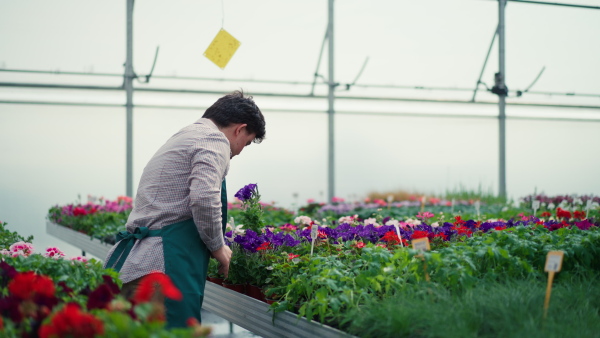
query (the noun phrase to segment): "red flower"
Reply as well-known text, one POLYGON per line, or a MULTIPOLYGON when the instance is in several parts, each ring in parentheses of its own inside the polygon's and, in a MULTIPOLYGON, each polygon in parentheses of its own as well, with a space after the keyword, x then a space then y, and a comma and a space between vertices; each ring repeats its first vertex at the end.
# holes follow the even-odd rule
POLYGON ((360 249, 360 248, 364 248, 365 247, 365 243, 361 241, 360 241, 355 244, 353 246, 360 249))
POLYGON ((104 334, 104 329, 102 321, 88 313, 82 312, 77 304, 73 303, 68 303, 62 310, 54 315, 49 323, 42 325, 39 331, 39 336, 42 338, 59 337, 75 337, 92 338, 98 335, 104 334))
POLYGON ((288 258, 289 259, 291 260, 295 258, 299 257, 301 256, 291 253, 289 253, 288 258))
POLYGON ((318 237, 321 238, 327 238, 327 234, 324 231, 320 230, 318 232, 318 237))
POLYGON ((444 240, 447 240, 447 235, 444 233, 439 233, 437 234, 436 234, 432 237, 435 238, 440 237, 444 240))
POLYGON ((54 296, 55 290, 54 283, 49 277, 35 274, 32 270, 26 272, 17 274, 13 280, 8 285, 10 293, 23 300, 27 300, 33 298, 35 294, 39 294, 43 296, 50 297, 54 296))
MULTIPOLYGON (((381 240, 387 242, 389 246, 390 245, 398 244, 400 243, 399 238, 395 231, 388 231, 382 238, 381 240)), ((406 239, 402 238, 402 243, 406 246, 408 245, 408 241, 406 239)))
POLYGON ((100 286, 90 293, 88 298, 87 305, 87 310, 98 309, 104 309, 108 307, 108 306, 114 298, 113 294, 110 288, 107 284, 101 284, 100 286))
POLYGON ((500 231, 506 229, 506 226, 498 226, 494 227, 495 230, 500 231))
MULTIPOLYGON (((450 229, 453 230, 457 231, 458 235, 465 235, 468 237, 470 237, 472 235, 472 231, 468 228, 463 226, 455 226, 450 229)), ((456 216, 459 217, 461 216, 456 216)))
POLYGON ((542 217, 550 217, 551 215, 551 213, 547 211, 546 211, 542 213, 541 216, 542 217))
POLYGON ((581 220, 585 219, 586 215, 585 211, 574 211, 574 213, 573 217, 577 219, 581 220))
POLYGON ((558 229, 567 227, 570 225, 563 221, 560 223, 549 225, 550 231, 558 230, 558 229))
POLYGON ((73 209, 73 215, 76 216, 84 216, 88 213, 87 212, 84 208, 80 207, 77 207, 73 209))
POLYGON ((455 218, 455 222, 453 223, 456 227, 456 225, 461 225, 467 222, 463 220, 462 220, 461 216, 456 216, 455 218))
POLYGON ((559 208, 557 208, 556 215, 559 218, 571 218, 571 213, 569 211, 559 208))
POLYGON ((135 293, 133 298, 136 303, 142 303, 151 301, 154 295, 158 292, 162 293, 166 297, 178 301, 182 299, 182 294, 172 282, 168 275, 161 272, 154 272, 147 275, 141 280, 140 284, 135 293))
POLYGON ((411 236, 411 239, 416 239, 420 238, 429 237, 429 233, 426 231, 416 230, 416 232, 415 230, 411 236))
POLYGON ((255 250, 260 251, 271 249, 270 248, 270 244, 272 243, 268 242, 265 242, 263 243, 255 250))

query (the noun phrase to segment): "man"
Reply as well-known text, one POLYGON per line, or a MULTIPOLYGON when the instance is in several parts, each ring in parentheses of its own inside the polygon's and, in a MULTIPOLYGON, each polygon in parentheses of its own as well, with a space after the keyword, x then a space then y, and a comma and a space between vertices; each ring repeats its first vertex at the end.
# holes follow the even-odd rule
POLYGON ((165 300, 167 327, 185 327, 188 319, 192 317, 200 321, 200 311, 203 299, 209 256, 214 257, 220 264, 220 272, 227 276, 232 251, 225 245, 223 235, 226 213, 225 177, 228 171, 230 159, 241 153, 245 146, 262 141, 265 136, 265 123, 263 115, 250 96, 246 98, 242 92, 236 91, 221 98, 208 108, 200 120, 182 129, 168 140, 155 154, 144 169, 140 182, 132 211, 126 224, 127 232, 120 233, 122 239, 109 252, 105 266, 120 271, 124 295, 133 293, 142 277, 156 271, 167 273, 183 296, 183 301, 165 300))

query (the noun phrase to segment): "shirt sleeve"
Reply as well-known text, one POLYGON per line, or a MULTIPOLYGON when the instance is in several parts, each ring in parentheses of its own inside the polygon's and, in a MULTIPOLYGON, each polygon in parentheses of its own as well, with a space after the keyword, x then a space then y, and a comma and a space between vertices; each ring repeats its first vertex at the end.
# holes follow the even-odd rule
POLYGON ((190 195, 190 207, 192 211, 193 218, 198 230, 200 237, 207 247, 210 252, 220 249, 224 244, 221 221, 221 185, 225 175, 229 164, 230 154, 230 147, 229 142, 225 136, 219 132, 219 134, 214 133, 208 135, 196 143, 191 160, 192 170, 189 181, 190 195))

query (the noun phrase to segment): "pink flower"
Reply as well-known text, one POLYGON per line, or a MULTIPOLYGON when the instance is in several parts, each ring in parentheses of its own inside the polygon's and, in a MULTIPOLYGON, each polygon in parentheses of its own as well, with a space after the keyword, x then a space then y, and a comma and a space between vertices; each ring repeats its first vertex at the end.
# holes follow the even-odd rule
POLYGON ((311 198, 312 199, 308 199, 307 202, 307 203, 311 204, 315 202, 315 200, 311 198))
POLYGON ((361 249, 359 248, 364 248, 365 246, 364 242, 360 241, 358 242, 354 245, 355 247, 361 249))
MULTIPOLYGON (((34 250, 34 246, 30 243, 23 242, 21 241, 22 242, 17 242, 10 246, 9 250, 14 253, 19 252, 19 255, 28 256, 32 254, 34 250)), ((15 256, 13 255, 13 257, 17 257, 15 256)))
POLYGON ((344 199, 340 197, 334 197, 336 196, 332 197, 332 202, 335 203, 339 202, 343 202, 345 201, 344 199))
POLYGON ((43 256, 46 257, 58 259, 63 257, 65 256, 63 252, 59 249, 56 247, 48 247, 46 250, 46 251, 43 256))
POLYGON ((279 229, 280 229, 287 232, 292 232, 297 230, 297 227, 291 224, 286 224, 284 225, 279 227, 279 229))
POLYGON ((419 219, 425 220, 430 218, 434 217, 434 214, 430 212, 419 212, 416 217, 419 219))
POLYGON ((88 259, 84 257, 80 256, 75 256, 77 257, 73 257, 69 260, 74 261, 76 261, 86 263, 88 262, 88 259))

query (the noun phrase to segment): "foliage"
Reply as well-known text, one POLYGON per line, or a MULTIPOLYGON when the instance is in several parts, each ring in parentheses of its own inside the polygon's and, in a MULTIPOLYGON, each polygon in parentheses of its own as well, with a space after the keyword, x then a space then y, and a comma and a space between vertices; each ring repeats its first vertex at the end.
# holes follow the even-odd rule
POLYGON ((249 184, 240 189, 235 195, 242 203, 242 211, 238 219, 238 223, 244 224, 244 229, 260 232, 264 226, 262 217, 263 213, 262 206, 260 203, 260 195, 256 184, 249 184))
POLYGON ((115 201, 100 199, 99 203, 89 202, 85 204, 70 204, 63 206, 55 206, 49 209, 48 219, 54 223, 65 226, 74 230, 84 233, 100 240, 111 244, 115 244, 115 234, 125 229, 125 225, 132 208, 132 199, 124 196, 119 196, 115 201))
MULTIPOLYGON (((4 261, 0 263, 1 272, 0 287, 0 320, 3 325, 3 336, 15 336, 48 337, 52 336, 103 337, 203 337, 209 334, 210 330, 196 322, 190 321, 186 329, 166 330, 164 320, 164 304, 143 300, 136 294, 134 300, 125 300, 119 293, 117 274, 114 270, 103 269, 100 263, 94 260, 87 262, 71 261, 60 258, 48 258, 36 253, 28 256, 4 256, 4 261)), ((167 297, 171 297, 165 285, 159 287, 167 297)), ((150 292, 156 292, 153 288, 150 292)))
POLYGON ((388 298, 369 298, 360 306, 351 308, 344 316, 342 326, 347 332, 364 337, 570 337, 596 337, 600 329, 600 288, 597 287, 600 277, 596 271, 585 275, 562 279, 554 283, 548 316, 544 321, 542 308, 544 301, 546 282, 545 278, 528 278, 520 280, 490 281, 480 281, 471 288, 455 294, 436 284, 420 285, 406 284, 401 291, 388 298))
POLYGON ((16 232, 9 231, 6 227, 8 223, 0 221, 0 249, 8 249, 11 244, 18 242, 27 242, 31 243, 33 241, 34 237, 30 235, 29 237, 25 238, 20 235, 16 232))

